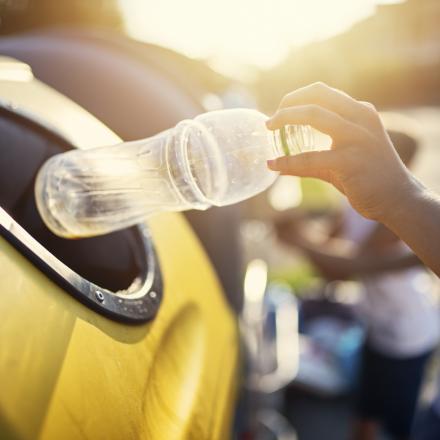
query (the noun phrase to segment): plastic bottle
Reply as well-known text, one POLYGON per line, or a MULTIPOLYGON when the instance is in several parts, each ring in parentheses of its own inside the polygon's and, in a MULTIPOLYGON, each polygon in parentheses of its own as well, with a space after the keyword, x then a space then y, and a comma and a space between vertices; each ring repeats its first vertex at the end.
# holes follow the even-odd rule
POLYGON ((204 113, 191 120, 184 120, 172 128, 147 139, 110 146, 81 150, 73 150, 53 157, 44 164, 36 179, 35 192, 38 209, 47 226, 57 235, 70 238, 100 235, 144 221, 146 216, 159 211, 180 211, 192 209, 204 210, 212 206, 220 206, 232 204, 256 195, 270 186, 278 174, 267 169, 266 160, 279 156, 296 153, 313 148, 313 137, 310 127, 290 125, 276 131, 267 130, 265 123, 267 117, 258 111, 247 109, 231 109, 204 113))

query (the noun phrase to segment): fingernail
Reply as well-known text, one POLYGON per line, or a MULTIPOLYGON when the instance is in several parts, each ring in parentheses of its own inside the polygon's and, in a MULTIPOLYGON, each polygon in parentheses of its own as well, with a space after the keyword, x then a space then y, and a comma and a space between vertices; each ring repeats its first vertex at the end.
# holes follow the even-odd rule
POLYGON ((272 124, 273 124, 272 118, 270 118, 266 120, 266 125, 268 128, 272 128, 272 124))
POLYGON ((267 166, 272 169, 275 167, 276 161, 277 160, 267 160, 267 166))

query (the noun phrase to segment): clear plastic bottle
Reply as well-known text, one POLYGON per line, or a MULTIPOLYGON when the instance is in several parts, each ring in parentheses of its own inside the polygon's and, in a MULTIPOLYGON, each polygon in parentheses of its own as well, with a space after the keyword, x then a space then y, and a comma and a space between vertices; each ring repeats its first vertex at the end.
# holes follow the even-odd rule
POLYGON ((260 193, 271 185, 277 177, 277 173, 268 170, 266 163, 268 159, 288 154, 293 154, 313 148, 313 135, 310 127, 290 125, 276 131, 267 130, 265 123, 268 117, 258 111, 247 109, 231 109, 204 113, 191 120, 184 120, 172 128, 147 139, 110 146, 81 150, 73 150, 53 157, 44 164, 36 179, 35 192, 38 209, 47 226, 57 235, 70 238, 100 235, 138 223, 154 212, 163 211, 203 210, 213 206, 229 205, 246 199, 260 193))

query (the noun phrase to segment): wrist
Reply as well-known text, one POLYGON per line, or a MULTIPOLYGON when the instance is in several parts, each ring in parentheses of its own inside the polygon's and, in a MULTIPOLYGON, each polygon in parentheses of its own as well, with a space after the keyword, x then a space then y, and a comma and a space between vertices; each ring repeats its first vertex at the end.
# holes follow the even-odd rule
POLYGON ((409 212, 413 212, 417 207, 427 196, 429 192, 419 180, 407 170, 405 170, 405 174, 400 181, 399 187, 394 189, 388 199, 387 208, 383 210, 379 219, 377 219, 390 229, 394 231, 398 230, 400 225, 405 222, 409 212))

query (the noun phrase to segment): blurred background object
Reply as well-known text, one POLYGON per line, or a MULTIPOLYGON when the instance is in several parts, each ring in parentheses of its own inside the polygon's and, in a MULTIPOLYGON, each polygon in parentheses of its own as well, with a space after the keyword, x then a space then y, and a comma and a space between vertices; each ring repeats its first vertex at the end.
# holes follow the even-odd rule
POLYGON ((57 26, 63 27, 70 26, 109 28, 122 33, 124 28, 123 20, 119 12, 116 0, 99 0, 92 2, 81 0, 72 0, 63 4, 54 0, 3 0, 0 3, 0 11, 2 19, 0 30, 0 34, 8 34, 28 31, 29 29, 42 28, 57 26))
POLYGON ((440 79, 438 73, 440 66, 440 3, 435 0, 408 0, 403 2, 391 2, 377 5, 374 13, 354 24, 351 28, 340 34, 325 40, 317 41, 291 51, 281 63, 262 73, 257 83, 261 103, 265 108, 272 109, 277 103, 276 97, 312 81, 323 81, 343 90, 359 99, 373 102, 380 107, 434 105, 440 103, 440 79), (269 82, 278 89, 276 93, 273 88, 265 87, 269 82))

